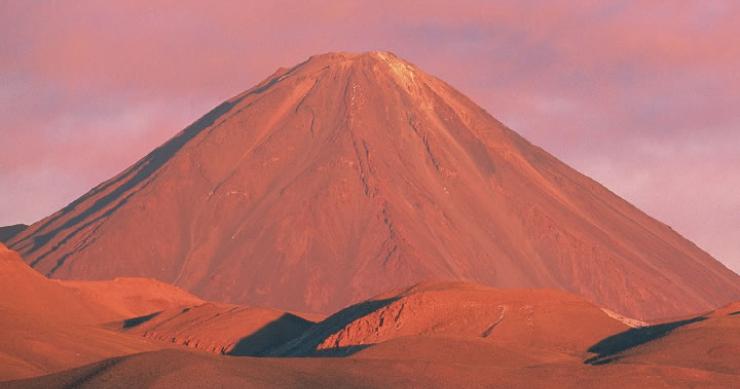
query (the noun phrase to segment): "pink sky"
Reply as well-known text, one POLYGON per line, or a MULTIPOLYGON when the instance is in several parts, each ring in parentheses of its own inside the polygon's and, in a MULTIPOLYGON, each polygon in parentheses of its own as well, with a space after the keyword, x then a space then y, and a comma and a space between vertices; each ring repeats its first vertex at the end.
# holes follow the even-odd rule
POLYGON ((55 1, 42 2, 8 1, 0 3, 0 225, 31 222, 50 214, 130 164, 226 98, 246 89, 281 66, 293 65, 314 54, 330 51, 390 50, 454 85, 512 128, 685 235, 734 270, 740 272, 740 40, 740 3, 733 1, 434 1, 265 1, 258 5, 243 1, 178 1, 115 2, 55 1))

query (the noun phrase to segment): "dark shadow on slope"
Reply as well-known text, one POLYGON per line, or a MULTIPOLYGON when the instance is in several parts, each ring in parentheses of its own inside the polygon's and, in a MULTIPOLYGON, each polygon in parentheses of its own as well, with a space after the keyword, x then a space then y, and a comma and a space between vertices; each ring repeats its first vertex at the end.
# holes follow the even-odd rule
MULTIPOLYGON (((132 194, 132 190, 142 183, 146 181, 173 157, 177 152, 202 131, 210 126, 219 118, 229 111, 238 101, 230 102, 225 102, 215 108, 182 131, 177 135, 142 159, 117 178, 100 185, 106 187, 117 183, 121 183, 109 193, 96 200, 92 205, 54 229, 46 233, 32 237, 33 244, 29 252, 33 252, 45 245, 62 231, 71 228, 76 228, 62 240, 33 261, 30 266, 35 266, 55 250, 86 227, 106 216, 125 203, 132 194), (109 207, 111 208, 102 216, 96 218, 89 222, 84 223, 89 217, 109 207), (76 227, 82 222, 82 226, 76 227)), ((51 276, 64 262, 66 256, 61 258, 46 276, 51 276)), ((77 202, 75 202, 63 210, 62 214, 72 210, 77 202)), ((54 218, 38 229, 39 231, 52 222, 54 218)), ((92 192, 99 192, 104 189, 95 188, 92 192)), ((82 198, 91 197, 86 195, 82 198)))
POLYGON ((149 321, 159 315, 162 311, 156 312, 146 315, 136 317, 127 319, 122 321, 120 329, 129 329, 140 325, 149 321))
MULTIPOLYGON (((131 356, 124 356, 107 359, 77 368, 64 371, 78 373, 69 377, 63 377, 63 379, 73 378, 70 382, 65 382, 64 385, 59 385, 59 387, 70 388, 79 388, 93 382, 98 378, 117 365, 129 358, 131 356)), ((54 384, 61 383, 61 382, 54 382, 54 384)), ((43 383, 40 387, 44 387, 43 383)), ((45 377, 52 377, 50 375, 45 377)), ((57 379, 52 380, 57 381, 57 379)))
POLYGON ((740 311, 735 311, 737 312, 733 312, 728 315, 729 316, 740 315, 740 311))
MULTIPOLYGON (((89 207, 57 227, 48 232, 34 235, 15 243, 13 247, 25 253, 32 253, 43 247, 57 235, 68 228, 76 228, 71 233, 29 264, 33 267, 69 240, 87 227, 108 216, 125 203, 137 191, 131 191, 154 174, 191 140, 204 130, 212 126, 216 121, 249 96, 261 94, 292 73, 304 63, 301 63, 283 74, 265 81, 239 97, 221 104, 196 121, 164 144, 156 149, 119 175, 99 185, 52 216, 34 231, 43 231, 49 226, 87 200, 115 185, 119 185, 109 193, 97 200, 89 207), (83 222, 91 216, 109 207, 108 211, 79 227, 77 225, 83 222), (20 247, 26 239, 31 239, 31 247, 27 250, 20 247), (109 206, 117 200, 117 205, 109 206)), ((73 252, 60 257, 55 265, 46 275, 51 276, 73 252)))
MULTIPOLYGON (((182 147, 224 115, 246 98, 253 95, 261 94, 305 64, 306 61, 297 65, 280 75, 264 81, 242 95, 230 101, 225 101, 187 127, 171 139, 144 157, 115 177, 97 186, 50 217, 34 231, 42 231, 86 201, 122 181, 126 181, 108 194, 99 199, 90 207, 84 210, 78 215, 65 222, 62 226, 57 227, 50 231, 30 237, 32 245, 28 252, 34 252, 47 243, 62 230, 79 223, 116 200, 124 193, 149 177, 174 156, 182 147)), ((23 242, 16 242, 16 249, 23 242)))
POLYGON ((6 226, 0 227, 0 242, 4 243, 9 241, 15 236, 27 229, 29 225, 21 224, 15 224, 17 225, 6 226))
POLYGON ((317 324, 298 337, 269 353, 269 356, 286 357, 303 357, 310 356, 333 357, 339 357, 351 355, 370 346, 371 345, 354 345, 346 347, 335 347, 321 350, 317 350, 317 347, 333 334, 340 330, 350 323, 390 304, 399 299, 397 298, 390 298, 381 300, 367 301, 353 305, 340 311, 317 324))
MULTIPOLYGON (((50 232, 34 237, 34 246, 31 251, 45 244, 56 235, 59 231, 75 225, 119 199, 122 195, 147 179, 166 163, 183 147, 192 139, 226 113, 240 101, 224 102, 193 123, 167 142, 157 148, 130 168, 117 180, 101 185, 106 187, 121 181, 125 181, 109 193, 99 199, 92 205, 50 232)), ((100 192, 103 188, 96 188, 92 192, 100 192)), ((64 209, 73 208, 74 203, 64 209)), ((90 197, 86 194, 83 198, 90 197)), ((45 226, 38 228, 42 230, 45 226)))
POLYGON ((315 323, 289 313, 285 313, 277 319, 271 322, 252 334, 239 340, 232 350, 226 354, 234 356, 261 356, 293 339, 298 337, 312 327, 315 323))
POLYGON ((329 349, 316 350, 309 356, 312 357, 335 358, 350 356, 371 347, 376 344, 363 344, 361 345, 356 345, 336 347, 329 349))
POLYGON ((596 365, 600 365, 609 363, 619 359, 618 354, 630 349, 655 340, 664 337, 677 328, 693 323, 706 320, 706 317, 700 316, 694 318, 650 326, 631 329, 604 339, 589 348, 587 352, 596 353, 597 355, 584 361, 585 364, 596 365))

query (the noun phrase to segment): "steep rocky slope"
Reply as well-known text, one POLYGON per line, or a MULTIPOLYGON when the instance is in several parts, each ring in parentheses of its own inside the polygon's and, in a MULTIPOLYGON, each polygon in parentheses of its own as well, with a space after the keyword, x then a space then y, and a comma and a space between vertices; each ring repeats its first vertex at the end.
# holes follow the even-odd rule
POLYGON ((228 355, 241 356, 247 355, 256 356, 264 355, 273 349, 299 336, 315 323, 295 314, 266 308, 246 307, 215 303, 205 303, 200 305, 174 309, 136 319, 124 321, 122 328, 125 332, 157 340, 181 345, 191 348, 228 355))
POLYGON ((350 354, 381 343, 406 337, 461 339, 473 339, 523 349, 540 349, 570 355, 585 355, 587 348, 601 339, 629 328, 626 324, 610 316, 601 309, 577 296, 557 290, 496 289, 479 285, 459 283, 428 283, 417 285, 401 292, 388 293, 349 307, 329 317, 306 331, 303 335, 277 350, 275 355, 337 355, 350 354))
POLYGON ((513 132, 449 85, 390 53, 374 52, 361 54, 338 53, 317 56, 289 69, 281 69, 253 88, 221 104, 146 157, 57 212, 12 238, 9 243, 38 271, 56 278, 105 279, 122 276, 151 277, 183 287, 209 300, 327 313, 390 289, 429 279, 467 280, 498 287, 558 288, 573 292, 627 316, 646 319, 689 314, 710 309, 740 298, 740 278, 683 237, 513 132))
POLYGON ((180 305, 200 303, 201 300, 177 288, 153 280, 123 279, 107 282, 72 282, 47 279, 24 263, 17 254, 0 243, 0 381, 10 379, 46 374, 116 356, 161 349, 167 345, 139 337, 101 328, 99 324, 109 321, 158 311, 180 305))

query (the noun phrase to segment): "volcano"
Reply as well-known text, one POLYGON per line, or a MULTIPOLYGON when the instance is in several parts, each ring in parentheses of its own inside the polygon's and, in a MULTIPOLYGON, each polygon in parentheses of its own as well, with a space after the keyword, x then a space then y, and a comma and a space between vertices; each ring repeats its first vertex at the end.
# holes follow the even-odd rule
POLYGON ((291 68, 279 70, 253 88, 226 101, 129 168, 52 215, 12 237, 8 243, 31 265, 46 276, 67 279, 106 279, 124 276, 151 277, 183 287, 209 300, 276 307, 298 311, 329 312, 387 290, 430 279, 465 280, 496 287, 557 288, 575 293, 621 314, 641 319, 683 315, 711 309, 740 298, 740 277, 679 234, 513 132, 455 89, 390 52, 334 53, 315 56, 291 68))

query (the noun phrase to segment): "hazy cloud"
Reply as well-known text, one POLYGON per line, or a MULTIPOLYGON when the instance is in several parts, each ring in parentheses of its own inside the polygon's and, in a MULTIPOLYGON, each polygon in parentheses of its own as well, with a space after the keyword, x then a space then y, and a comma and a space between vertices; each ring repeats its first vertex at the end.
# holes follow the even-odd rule
POLYGON ((41 2, 7 1, 0 4, 0 138, 3 148, 0 161, 0 224, 31 222, 54 211, 127 166, 224 99, 250 87, 280 66, 292 65, 313 54, 331 51, 391 50, 451 83, 520 133, 681 232, 733 268, 740 271, 740 77, 739 4, 733 1, 608 1, 386 1, 274 1, 251 4, 241 1, 157 1, 121 2, 41 2))

